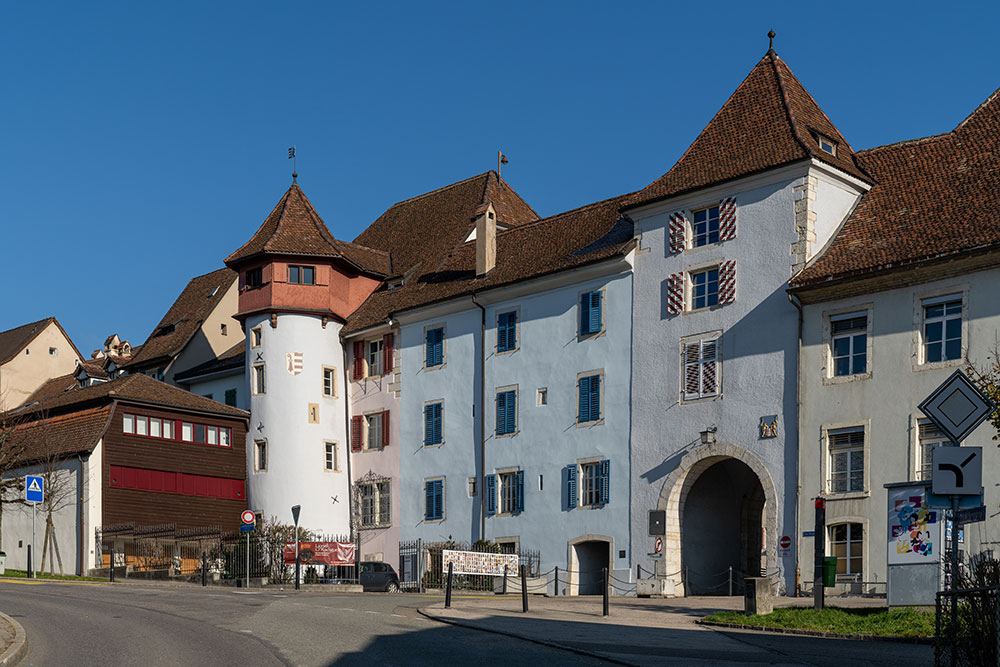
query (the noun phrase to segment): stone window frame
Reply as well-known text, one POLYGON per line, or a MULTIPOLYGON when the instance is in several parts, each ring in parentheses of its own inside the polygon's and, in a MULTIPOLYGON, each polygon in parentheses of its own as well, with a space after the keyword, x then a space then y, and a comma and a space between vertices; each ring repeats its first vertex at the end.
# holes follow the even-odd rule
POLYGON ((266 472, 268 468, 268 442, 267 438, 259 438, 254 440, 253 461, 253 468, 254 472, 266 472), (263 457, 261 457, 261 453, 263 450, 263 457), (263 465, 261 465, 261 460, 263 460, 263 465))
POLYGON ((871 422, 869 418, 849 421, 826 423, 821 426, 821 434, 820 443, 822 455, 821 460, 821 483, 825 496, 830 499, 870 498, 871 496, 871 422), (831 479, 832 465, 829 444, 829 432, 853 428, 862 428, 864 433, 864 441, 863 450, 864 454, 863 487, 862 491, 835 492, 831 490, 831 479))
MULTIPOLYGON (((494 344, 493 348, 494 354, 498 356, 509 355, 519 351, 521 347, 521 307, 519 305, 512 307, 497 308, 495 312, 494 344), (505 313, 515 312, 515 347, 509 350, 499 351, 499 316, 505 313)), ((602 321, 603 319, 603 295, 602 297, 602 321)))
MULTIPOLYGON (((698 308, 694 308, 694 274, 698 274, 715 269, 719 272, 717 298, 721 296, 722 265, 725 261, 722 257, 708 261, 705 261, 685 266, 683 272, 683 303, 682 314, 688 314, 708 312, 721 308, 725 305, 719 301, 713 305, 709 305, 698 308)), ((709 246, 701 246, 701 248, 708 247, 714 247, 715 243, 709 246)))
POLYGON ((953 368, 959 368, 963 366, 969 350, 969 295, 970 289, 968 283, 961 283, 924 290, 913 290, 913 324, 911 358, 911 369, 915 372, 953 368), (961 296, 962 302, 961 319, 962 323, 961 346, 961 354, 957 359, 926 363, 923 360, 923 312, 924 301, 952 295, 961 296))
POLYGON ((869 302, 848 306, 844 306, 822 312, 822 333, 824 349, 823 356, 823 365, 821 369, 822 385, 836 385, 870 379, 873 375, 874 321, 874 302, 869 302), (832 321, 840 316, 865 311, 867 320, 866 361, 866 373, 839 376, 833 375, 833 348, 832 321))
POLYGON ((423 428, 426 429, 426 408, 431 405, 437 404, 441 404, 441 438, 440 442, 427 444, 426 439, 426 432, 421 439, 422 447, 427 449, 440 447, 446 443, 445 414, 445 400, 443 397, 424 401, 422 407, 421 413, 422 417, 423 428))
POLYGON ((262 347, 262 331, 263 333, 262 325, 258 325, 251 328, 251 348, 254 349, 262 347))
MULTIPOLYGON (((513 511, 507 512, 503 511, 503 498, 501 476, 508 475, 513 475, 515 486, 517 473, 523 469, 517 466, 512 467, 496 468, 493 474, 495 475, 496 511, 494 516, 503 517, 518 516, 519 512, 513 511)), ((516 485, 513 497, 515 508, 517 504, 516 485)))
POLYGON ((341 472, 340 465, 340 459, 339 442, 335 440, 323 440, 323 468, 325 472, 336 473, 341 472), (332 446, 332 461, 333 467, 329 467, 328 447, 332 446))
MULTIPOLYGON (((447 487, 446 476, 440 475, 439 476, 427 477, 423 479, 423 484, 422 489, 426 489, 426 483, 441 480, 442 515, 440 519, 426 519, 426 505, 424 509, 424 517, 422 523, 430 523, 437 524, 442 523, 447 520, 447 487)), ((426 494, 423 502, 426 504, 426 494)))
POLYGON ((512 385, 497 386, 494 390, 494 402, 493 400, 494 416, 492 434, 495 439, 504 438, 513 438, 520 434, 521 421, 519 413, 521 405, 521 399, 519 392, 518 384, 510 384, 512 385), (497 399, 498 394, 509 391, 514 391, 515 410, 514 429, 512 432, 500 434, 497 433, 497 421, 498 417, 497 410, 497 399))
POLYGON ((578 291, 576 297, 576 302, 574 310, 574 329, 578 342, 599 338, 607 335, 608 312, 607 306, 608 302, 607 295, 607 283, 597 288, 583 289, 578 291), (601 303, 601 326, 598 331, 586 333, 582 332, 581 323, 581 308, 582 298, 584 294, 589 294, 598 291, 601 295, 600 299, 601 303))
POLYGON ((337 371, 336 367, 323 365, 321 369, 321 392, 324 398, 334 399, 338 398, 338 386, 337 371), (331 376, 331 393, 327 393, 326 388, 326 375, 328 371, 331 376))
POLYGON ((604 425, 606 418, 605 398, 606 394, 606 376, 604 368, 599 368, 577 373, 575 384, 576 406, 577 414, 574 421, 577 428, 583 428, 604 425), (585 377, 590 377, 596 375, 600 377, 599 397, 600 407, 600 419, 583 422, 580 421, 579 407, 580 393, 580 380, 585 377))
POLYGON ((266 364, 262 362, 258 363, 252 364, 251 379, 251 385, 252 395, 256 396, 261 395, 266 395, 267 384, 266 375, 266 364), (258 386, 262 387, 262 390, 258 391, 258 386), (260 377, 258 382, 258 373, 260 377))
POLYGON ((835 508, 828 504, 827 521, 827 533, 825 541, 825 556, 833 556, 831 533, 834 526, 852 523, 860 524, 862 528, 862 571, 858 579, 836 579, 836 585, 841 586, 868 581, 871 568, 870 551, 872 540, 869 517, 851 514, 838 515, 835 508), (835 510, 831 517, 831 509, 835 510))
MULTIPOLYGON (((921 413, 915 413, 910 415, 909 421, 910 425, 908 442, 909 452, 909 473, 908 478, 913 482, 929 481, 931 479, 921 480, 922 457, 922 450, 920 434, 920 429, 921 423, 929 423, 933 425, 933 422, 921 413)), ((943 436, 942 441, 948 441, 947 436, 943 436)))
POLYGON ((723 362, 722 339, 724 331, 720 329, 685 336, 680 339, 679 354, 680 363, 679 368, 678 403, 682 405, 710 402, 722 399, 724 395, 723 388, 723 362), (685 398, 685 381, 686 377, 685 350, 686 345, 699 341, 712 340, 716 340, 716 384, 717 390, 715 394, 694 398, 685 398))
POLYGON ((439 323, 429 324, 423 328, 423 334, 421 348, 421 366, 424 372, 429 372, 441 370, 447 367, 448 349, 447 322, 437 322, 439 323), (427 366, 426 343, 427 331, 442 328, 442 363, 434 366, 427 366))

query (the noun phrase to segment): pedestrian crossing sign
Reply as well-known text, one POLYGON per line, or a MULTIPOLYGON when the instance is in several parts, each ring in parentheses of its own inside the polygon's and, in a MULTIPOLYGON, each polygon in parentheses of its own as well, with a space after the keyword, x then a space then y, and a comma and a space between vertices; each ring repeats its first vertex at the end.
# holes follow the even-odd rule
POLYGON ((40 476, 31 476, 29 475, 25 477, 25 501, 32 503, 41 503, 44 499, 44 479, 40 476))

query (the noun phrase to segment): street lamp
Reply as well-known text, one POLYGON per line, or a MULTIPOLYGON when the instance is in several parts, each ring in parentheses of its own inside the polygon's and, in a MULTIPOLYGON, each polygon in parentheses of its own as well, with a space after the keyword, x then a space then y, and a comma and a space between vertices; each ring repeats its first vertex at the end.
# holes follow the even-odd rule
POLYGON ((715 443, 715 434, 718 428, 714 426, 710 426, 705 430, 700 432, 701 443, 704 445, 711 444, 715 443))
POLYGON ((296 505, 291 508, 294 524, 295 548, 295 588, 297 591, 300 587, 300 581, 299 544, 298 525, 301 506, 300 505, 296 505))

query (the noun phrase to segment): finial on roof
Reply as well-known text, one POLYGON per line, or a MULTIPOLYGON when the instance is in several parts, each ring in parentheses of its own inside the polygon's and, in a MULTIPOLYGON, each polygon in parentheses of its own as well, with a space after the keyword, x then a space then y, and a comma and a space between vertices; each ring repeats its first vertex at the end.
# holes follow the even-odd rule
POLYGON ((288 159, 293 159, 293 175, 292 173, 293 181, 293 185, 297 183, 296 147, 293 146, 288 148, 288 159))
POLYGON ((769 49, 766 55, 777 55, 773 48, 773 41, 776 34, 773 29, 768 31, 767 35, 769 39, 769 49))
POLYGON ((297 172, 295 171, 294 170, 292 174, 293 180, 293 184, 297 184, 297 172))

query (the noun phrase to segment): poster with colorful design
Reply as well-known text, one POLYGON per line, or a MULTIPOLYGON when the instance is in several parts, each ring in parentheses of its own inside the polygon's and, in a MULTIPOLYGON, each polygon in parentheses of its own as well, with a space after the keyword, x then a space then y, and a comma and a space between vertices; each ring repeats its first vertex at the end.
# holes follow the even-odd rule
POLYGON ((888 565, 939 563, 943 546, 944 511, 927 506, 928 487, 922 486, 908 486, 888 489, 888 540, 887 559, 888 565))
POLYGON ((454 563, 453 574, 486 575, 502 576, 506 565, 508 574, 513 576, 518 572, 519 558, 517 554, 486 553, 450 550, 443 550, 442 554, 443 572, 447 573, 448 563, 454 563))

